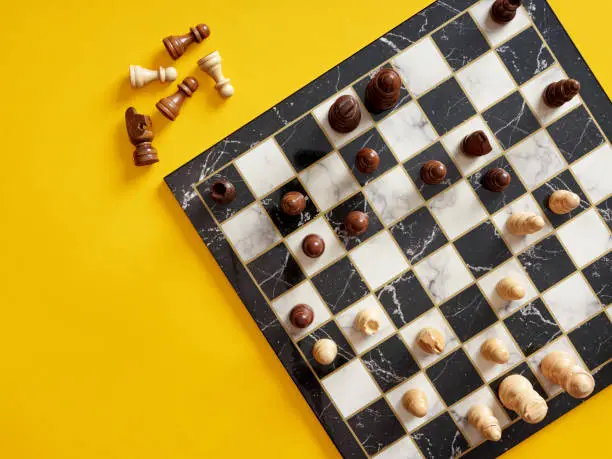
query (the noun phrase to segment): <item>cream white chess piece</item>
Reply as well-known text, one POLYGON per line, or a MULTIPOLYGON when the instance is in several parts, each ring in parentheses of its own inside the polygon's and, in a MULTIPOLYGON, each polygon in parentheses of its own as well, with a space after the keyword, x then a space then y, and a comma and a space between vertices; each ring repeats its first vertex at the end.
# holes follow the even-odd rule
POLYGON ((532 234, 539 231, 544 228, 545 222, 542 217, 530 212, 519 212, 510 216, 506 223, 507 228, 512 234, 521 236, 524 235, 532 234))
POLYGON ((580 198, 577 194, 572 192, 568 190, 558 190, 553 192, 549 199, 548 203, 550 210, 556 214, 561 215, 566 214, 577 208, 580 204, 580 198))
POLYGON ((468 412, 468 422, 476 428, 487 440, 494 441, 498 441, 501 439, 502 431, 499 420, 494 415, 492 411, 488 406, 480 405, 473 405, 468 412))
POLYGON ((221 64, 222 60, 218 51, 215 51, 202 58, 198 61, 198 65, 201 70, 205 72, 214 79, 216 83, 215 88, 223 98, 231 97, 234 93, 234 88, 230 83, 230 79, 225 77, 222 72, 221 64))
POLYGON ((516 412, 525 422, 533 424, 540 422, 545 418, 548 408, 546 401, 534 390, 531 382, 521 375, 513 374, 504 379, 500 385, 498 392, 500 400, 505 407, 516 412))
POLYGON ((576 363, 572 356, 566 352, 554 351, 544 357, 540 365, 540 369, 546 378, 559 385, 572 397, 581 399, 585 398, 593 392, 595 383, 592 375, 587 371, 576 363))
POLYGON ((137 65, 132 65, 129 67, 130 77, 130 83, 133 88, 140 88, 153 81, 159 80, 162 83, 171 82, 177 79, 177 70, 173 67, 169 67, 165 68, 160 66, 158 70, 150 70, 137 65))

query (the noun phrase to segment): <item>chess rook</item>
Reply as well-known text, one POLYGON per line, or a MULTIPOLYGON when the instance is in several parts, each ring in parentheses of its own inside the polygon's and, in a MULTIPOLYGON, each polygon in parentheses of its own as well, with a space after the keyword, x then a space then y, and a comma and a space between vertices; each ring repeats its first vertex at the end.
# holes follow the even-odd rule
POLYGON ((527 423, 534 424, 543 420, 547 414, 548 408, 546 401, 534 390, 532 384, 524 377, 516 373, 505 378, 499 386, 499 399, 505 407, 515 412, 527 423))
POLYGON ((468 412, 468 422, 478 430, 487 440, 494 441, 500 441, 502 432, 499 420, 494 415, 492 411, 488 406, 480 405, 473 405, 468 412))
POLYGON ((352 95, 342 95, 331 106, 328 113, 328 121, 332 129, 340 133, 347 133, 352 131, 359 125, 361 118, 361 112, 358 101, 352 95))
POLYGON ((466 155, 471 156, 484 156, 492 151, 492 147, 489 140, 486 135, 484 131, 480 130, 472 133, 465 137, 462 142, 462 150, 466 155))
POLYGON ((287 215, 292 216, 296 216, 301 214, 304 210, 306 206, 306 201, 305 197, 302 193, 295 191, 291 191, 284 194, 281 200, 281 210, 287 215))
POLYGON ((516 14, 516 10, 521 6, 522 2, 521 0, 496 0, 491 8, 490 14, 492 19, 496 22, 501 24, 505 24, 511 21, 515 18, 516 14))
POLYGON ((380 158, 377 152, 370 148, 362 148, 356 156, 355 163, 356 168, 362 173, 366 174, 375 172, 380 164, 380 158))
POLYGON ((511 181, 511 177, 509 173, 502 168, 494 168, 487 171, 484 177, 483 182, 483 186, 490 191, 495 192, 501 192, 506 189, 509 185, 511 181))
POLYGON ((131 86, 134 88, 141 88, 150 82, 158 80, 162 83, 171 82, 177 79, 177 70, 173 67, 169 67, 165 68, 160 66, 158 70, 150 70, 137 65, 131 65, 129 68, 131 86))
POLYGON ((236 190, 233 184, 227 180, 219 180, 214 182, 211 186, 210 190, 211 198, 218 204, 224 205, 228 204, 234 200, 236 196, 236 190))
POLYGON ((157 102, 156 106, 162 114, 172 121, 174 121, 179 114, 182 105, 187 98, 192 96, 194 92, 198 89, 198 81, 192 77, 187 77, 178 86, 178 91, 172 95, 164 98, 157 102))
POLYGON ((582 399, 587 397, 593 392, 595 384, 593 376, 587 371, 576 363, 570 354, 558 351, 553 351, 544 357, 540 365, 540 368, 545 377, 554 383, 559 385, 571 396, 575 398, 582 399))
POLYGON ((359 211, 352 211, 347 214, 344 222, 345 228, 348 234, 355 236, 360 235, 366 232, 369 224, 369 218, 367 214, 363 212, 359 211))
POLYGON ((388 68, 382 69, 371 79, 366 88, 365 95, 365 104, 367 109, 373 113, 378 113, 393 108, 397 103, 400 97, 401 79, 399 75, 395 70, 388 68))
POLYGON ((152 128, 152 123, 150 117, 142 114, 138 114, 135 108, 129 107, 125 113, 125 118, 126 126, 129 138, 132 144, 136 147, 133 153, 133 161, 136 166, 143 166, 153 164, 159 161, 158 155, 156 149, 152 146, 152 142, 154 135, 152 128))
POLYGON ((578 94, 581 88, 580 84, 577 80, 571 79, 565 79, 549 84, 546 88, 543 95, 544 102, 549 106, 553 108, 559 107, 568 102, 578 94))
POLYGON ((205 39, 210 35, 210 30, 206 24, 198 24, 197 26, 190 28, 190 32, 184 35, 174 36, 169 36, 163 39, 163 43, 170 56, 175 60, 181 57, 189 46, 194 43, 199 43, 205 39))
POLYGON ((517 212, 509 217, 506 223, 506 226, 511 233, 518 236, 521 236, 535 233, 544 228, 545 222, 542 217, 530 212, 517 212))
POLYGON ((216 83, 215 88, 223 98, 230 98, 234 93, 234 88, 230 83, 230 79, 223 76, 221 65, 222 59, 218 51, 215 51, 197 61, 200 69, 208 74, 216 83))
POLYGON ((553 192, 549 198, 548 203, 550 210, 556 214, 561 215, 566 214, 574 210, 579 206, 581 201, 579 196, 577 194, 567 190, 558 190, 553 192))
POLYGON ((425 163, 422 167, 420 172, 420 176, 424 183, 431 185, 438 184, 442 183, 446 178, 447 170, 446 166, 442 162, 435 160, 430 160, 425 163))

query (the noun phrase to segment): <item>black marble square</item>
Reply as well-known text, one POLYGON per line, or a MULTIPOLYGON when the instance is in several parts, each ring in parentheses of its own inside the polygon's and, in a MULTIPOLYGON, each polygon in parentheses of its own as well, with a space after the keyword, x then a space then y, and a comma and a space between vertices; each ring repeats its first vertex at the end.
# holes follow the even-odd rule
POLYGON ((607 306, 612 304, 612 253, 609 253, 589 265, 582 270, 583 274, 603 305, 607 306))
POLYGON ((602 218, 606 223, 612 232, 612 196, 604 201, 597 205, 597 209, 602 218))
POLYGON ((248 264, 248 267, 256 281, 269 299, 272 300, 281 294, 289 290, 302 281, 305 277, 297 263, 285 245, 281 242, 248 264))
POLYGON ((475 114, 475 110, 454 77, 452 77, 429 92, 419 99, 419 103, 439 135, 442 135, 451 130, 475 114))
POLYGON ((562 154, 569 164, 580 158, 602 144, 605 140, 599 129, 584 107, 582 105, 547 127, 547 129, 562 154))
POLYGON ((439 307, 456 334, 463 343, 497 321, 497 317, 476 285, 475 284, 458 294, 439 307))
POLYGON ((486 274, 511 257, 512 255, 503 239, 489 220, 487 220, 456 240, 454 244, 467 266, 475 277, 478 278, 486 274))
MULTIPOLYGON (((400 89, 400 96, 398 101, 394 107, 380 113, 375 113, 369 112, 374 121, 379 121, 393 111, 406 104, 411 100, 411 97, 403 82, 400 89)), ((365 107, 365 93, 367 85, 380 69, 376 69, 354 84, 353 87, 357 94, 365 107)), ((379 68, 394 68, 389 63, 379 68)))
POLYGON ((362 186, 379 176, 397 164, 397 160, 385 142, 376 128, 374 127, 354 140, 344 147, 340 149, 340 153, 352 173, 362 186), (363 148, 370 148, 374 150, 379 154, 380 162, 379 167, 372 173, 363 173, 359 171, 355 165, 355 159, 358 152, 363 148))
POLYGON ((455 351, 433 365, 426 370, 428 376, 447 405, 448 407, 478 388, 484 383, 462 348, 460 348, 455 351))
POLYGON ((298 345, 315 372, 321 378, 344 365, 355 357, 355 353, 349 343, 343 335, 335 321, 332 320, 299 341, 298 345), (324 338, 330 339, 335 342, 338 348, 338 353, 336 359, 329 365, 320 365, 314 358, 312 352, 315 343, 319 340, 324 338))
POLYGON ((461 174, 458 170, 441 143, 437 142, 416 156, 410 159, 404 163, 404 167, 424 198, 428 200, 447 188, 462 178, 461 174), (445 179, 442 183, 434 185, 425 184, 421 178, 420 173, 422 167, 426 162, 432 160, 436 160, 441 162, 447 167, 447 174, 445 179))
POLYGON ((529 80, 552 65, 555 61, 547 47, 533 27, 530 27, 501 46, 497 48, 497 52, 500 57, 518 84, 521 85, 529 80))
POLYGON ((556 228, 578 215, 590 207, 590 202, 569 170, 566 170, 561 173, 536 189, 531 192, 550 222, 556 228), (556 214, 549 209, 548 204, 548 200, 551 194, 558 190, 568 190, 580 195, 581 202, 579 206, 568 214, 560 215, 556 214))
POLYGON ((366 367, 380 387, 383 392, 387 392, 419 371, 419 367, 401 339, 396 335, 393 336, 365 354, 361 358, 366 367))
POLYGON ((430 309, 434 306, 432 302, 416 277, 413 272, 410 271, 403 274, 377 291, 376 294, 380 302, 397 328, 400 328, 413 320, 430 309))
POLYGON ((382 224, 372 209, 369 203, 361 192, 355 195, 334 208, 326 214, 327 219, 334 231, 339 237, 344 244, 347 250, 352 249, 383 229, 382 224), (346 231, 344 223, 346 217, 350 211, 360 211, 366 213, 369 219, 367 231, 360 235, 351 235, 346 231))
POLYGON ((521 94, 517 91, 484 112, 483 117, 498 140, 504 149, 508 149, 540 128, 540 124, 527 105, 521 94))
POLYGON ((489 384, 499 401, 500 406, 505 409, 511 420, 513 420, 519 417, 517 413, 511 410, 505 408, 499 399, 499 387, 502 381, 508 376, 515 374, 521 375, 530 381, 535 391, 546 400, 548 397, 544 390, 541 386, 537 378, 526 362, 523 362, 507 372, 490 383, 489 384))
POLYGON ((528 249, 517 257, 526 270, 540 292, 542 292, 555 284, 576 270, 572 262, 559 241, 556 235, 551 235, 528 249))
POLYGON ((427 207, 424 206, 419 209, 391 227, 390 231, 409 261, 413 265, 439 248, 443 246, 448 242, 440 227, 438 226, 427 207))
POLYGON ((403 426, 397 418, 385 399, 382 398, 364 409, 348 419, 348 423, 368 454, 373 455, 403 436, 405 433, 403 426))
POLYGON ((246 183, 234 165, 232 163, 197 186, 198 191, 219 223, 221 223, 252 203, 254 198, 246 183), (228 180, 233 184, 236 190, 236 196, 234 200, 228 204, 218 204, 212 199, 210 190, 213 183, 219 180, 228 180))
POLYGON ((568 334, 571 341, 578 352, 589 369, 592 369, 604 363, 612 357, 612 325, 609 318, 604 311, 568 334))
POLYGON ((305 189, 297 179, 295 179, 271 193, 260 201, 268 213, 270 217, 280 232, 284 237, 307 223, 318 215, 318 210, 313 200, 308 195, 305 189), (280 205, 283 195, 290 191, 298 191, 304 195, 306 199, 306 208, 300 215, 294 216, 287 215, 281 211, 280 205))
POLYGON ((412 437, 421 451, 424 457, 428 459, 453 458, 458 456, 469 449, 469 445, 459 429, 457 427, 448 412, 446 412, 411 434, 412 437))
POLYGON ((324 133, 311 114, 307 114, 306 116, 276 135, 275 138, 277 142, 298 172, 302 170, 328 154, 333 149, 324 133))
POLYGON ((369 291, 358 272, 349 259, 345 256, 312 278, 313 283, 321 295, 322 299, 326 302, 333 314, 337 314, 364 296, 368 294, 369 291))
POLYGON ((539 298, 534 301, 526 305, 504 320, 506 326, 523 352, 525 356, 529 356, 562 334, 558 325, 555 320, 539 298))
POLYGON ((526 191, 513 168, 503 155, 469 177, 468 180, 478 196, 490 214, 493 214, 524 194, 526 191), (486 172, 494 168, 501 168, 510 174, 511 178, 510 184, 503 192, 496 192, 490 191, 484 187, 483 182, 486 172))
POLYGON ((487 41, 470 15, 465 13, 433 34, 431 36, 451 67, 455 71, 460 69, 490 49, 487 41))

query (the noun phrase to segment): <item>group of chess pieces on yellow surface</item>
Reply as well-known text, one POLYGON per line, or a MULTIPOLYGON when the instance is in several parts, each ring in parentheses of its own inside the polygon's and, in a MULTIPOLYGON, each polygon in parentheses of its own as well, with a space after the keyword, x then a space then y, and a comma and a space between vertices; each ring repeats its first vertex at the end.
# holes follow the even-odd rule
MULTIPOLYGON (((125 118, 128 135, 132 144, 136 147, 133 156, 135 166, 142 166, 149 165, 159 161, 157 150, 151 145, 154 137, 151 119, 148 115, 138 113, 134 107, 130 107, 126 110, 125 118)), ((199 86, 198 80, 192 76, 187 76, 178 86, 178 90, 172 95, 162 98, 157 102, 156 107, 165 117, 172 121, 176 119, 185 100, 191 97, 199 86)), ((175 60, 182 56, 190 45, 202 42, 211 34, 208 26, 204 24, 200 24, 191 28, 187 34, 175 36, 171 35, 163 39, 163 43, 170 56, 175 60)), ((222 58, 217 50, 198 60, 198 67, 209 75, 215 82, 215 88, 223 99, 230 97, 235 93, 229 79, 224 76, 221 67, 222 58)), ((141 88, 150 82, 157 81, 164 83, 175 81, 179 72, 173 67, 164 68, 160 66, 158 70, 150 70, 137 65, 130 65, 129 70, 130 83, 133 88, 141 88)))

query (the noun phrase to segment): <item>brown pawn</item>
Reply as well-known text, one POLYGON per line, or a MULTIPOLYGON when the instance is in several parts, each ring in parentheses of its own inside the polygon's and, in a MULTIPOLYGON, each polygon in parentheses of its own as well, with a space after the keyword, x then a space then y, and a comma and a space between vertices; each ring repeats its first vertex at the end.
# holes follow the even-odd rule
POLYGON ((425 163, 422 167, 420 173, 421 178, 424 183, 432 185, 442 183, 446 177, 447 172, 447 168, 442 162, 435 160, 430 160, 425 163))
POLYGON ((298 304, 291 309, 290 316, 290 320, 293 326, 302 329, 307 327, 313 323, 314 317, 314 311, 309 305, 305 304, 298 304))
POLYGON ((132 144, 136 147, 133 153, 133 161, 136 166, 143 166, 153 164, 159 161, 157 152, 151 143, 154 137, 151 120, 148 115, 138 114, 135 108, 129 107, 125 113, 125 119, 128 135, 132 144))
POLYGON ((197 26, 190 28, 190 32, 184 35, 174 36, 169 36, 163 39, 163 43, 171 57, 175 60, 184 54, 188 46, 196 42, 199 43, 205 39, 210 35, 210 31, 207 25, 203 24, 198 24, 197 26))
POLYGON ((355 160, 355 164, 358 170, 362 173, 372 173, 377 170, 380 162, 380 158, 377 152, 370 148, 362 148, 358 153, 355 160))
POLYGON ((496 0, 492 6, 490 14, 493 20, 498 23, 503 24, 509 23, 516 15, 516 10, 521 6, 522 2, 521 0, 496 0))
POLYGON ((193 77, 186 77, 178 86, 178 90, 172 95, 164 98, 157 102, 156 107, 162 114, 172 121, 174 121, 179 114, 182 105, 187 97, 191 97, 194 92, 198 89, 199 85, 197 80, 193 77))
POLYGON ((216 203, 226 205, 233 201, 236 196, 236 190, 233 184, 227 180, 223 179, 214 182, 211 186, 210 192, 212 198, 216 203))
POLYGON ((336 131, 342 133, 347 133, 352 131, 358 126, 361 119, 361 113, 358 101, 352 95, 342 95, 332 105, 328 113, 328 120, 331 127, 336 131))
POLYGON ((366 232, 368 227, 369 222, 369 218, 367 214, 363 212, 359 211, 350 211, 347 215, 345 219, 345 228, 347 232, 351 235, 360 235, 366 232))
POLYGON ((509 173, 502 168, 494 168, 487 171, 484 177, 483 182, 484 187, 490 191, 495 192, 500 192, 506 189, 509 185, 511 181, 511 177, 509 173))
POLYGON ((543 93, 544 102, 549 106, 555 108, 559 107, 569 101, 577 95, 581 89, 581 85, 577 80, 571 79, 565 79, 549 84, 543 93))
POLYGON ((492 151, 492 147, 484 131, 480 130, 474 132, 463 139, 462 144, 462 149, 465 154, 469 156, 484 156, 492 151))
POLYGON ((311 258, 316 258, 320 257, 323 253, 325 249, 325 243, 323 239, 318 235, 314 234, 310 234, 305 237, 302 244, 302 249, 305 255, 311 258))
POLYGON ((291 191, 284 194, 281 200, 281 209, 286 215, 295 216, 301 214, 304 210, 306 206, 306 200, 303 194, 299 192, 295 191, 291 191))
POLYGON ((393 108, 399 100, 401 87, 401 79, 399 75, 395 70, 388 68, 382 69, 371 79, 366 88, 365 95, 365 104, 368 110, 373 113, 378 113, 393 108))

